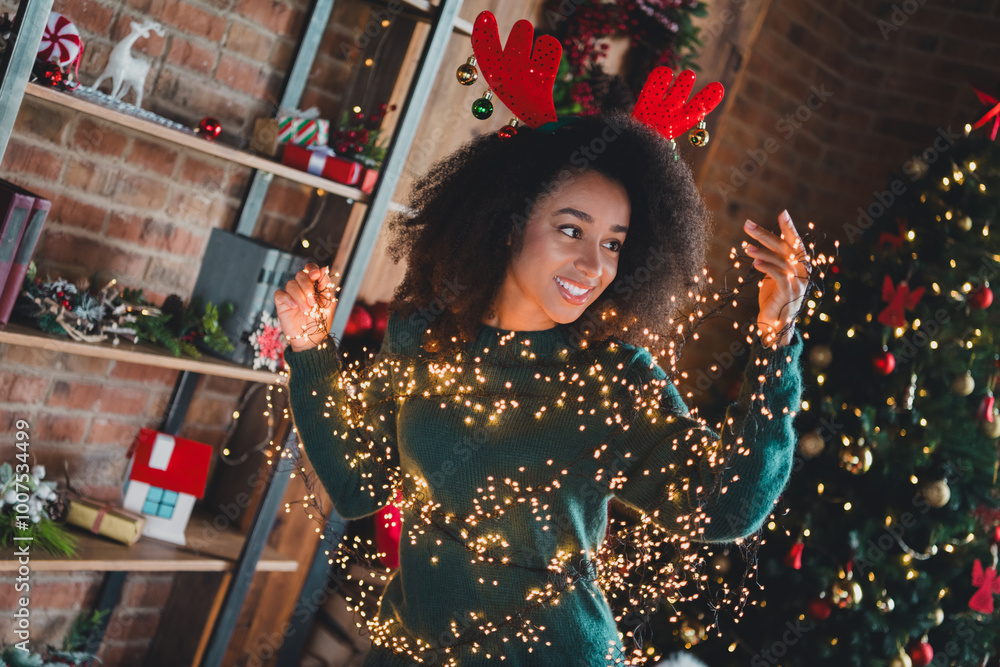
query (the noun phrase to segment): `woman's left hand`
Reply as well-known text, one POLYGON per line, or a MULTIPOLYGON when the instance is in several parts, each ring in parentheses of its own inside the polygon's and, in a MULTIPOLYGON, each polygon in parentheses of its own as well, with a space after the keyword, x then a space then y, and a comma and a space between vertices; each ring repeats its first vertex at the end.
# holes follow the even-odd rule
POLYGON ((759 293, 758 333, 765 344, 775 343, 780 331, 786 330, 778 344, 786 345, 791 342, 793 333, 792 325, 803 302, 809 282, 811 267, 803 243, 786 209, 778 216, 781 238, 748 220, 745 224, 745 229, 761 246, 754 245, 744 242, 746 252, 754 259, 753 266, 765 274, 759 293))

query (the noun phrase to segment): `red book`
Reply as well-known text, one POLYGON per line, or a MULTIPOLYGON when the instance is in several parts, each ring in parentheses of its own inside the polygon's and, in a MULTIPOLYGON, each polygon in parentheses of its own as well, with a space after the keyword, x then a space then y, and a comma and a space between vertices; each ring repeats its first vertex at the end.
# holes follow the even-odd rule
POLYGON ((4 181, 0 181, 0 237, 0 284, 5 285, 14 261, 14 256, 26 229, 34 201, 34 196, 15 185, 4 181))
POLYGON ((0 324, 7 324, 21 289, 30 261, 39 239, 42 228, 52 205, 50 200, 40 197, 35 197, 21 240, 13 257, 13 261, 0 294, 0 324))

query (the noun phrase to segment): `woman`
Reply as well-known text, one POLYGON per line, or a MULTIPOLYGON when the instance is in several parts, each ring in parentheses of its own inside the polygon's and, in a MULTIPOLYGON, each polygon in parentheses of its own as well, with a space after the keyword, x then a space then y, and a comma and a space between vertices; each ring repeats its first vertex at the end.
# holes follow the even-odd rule
MULTIPOLYGON (((376 618, 367 621, 374 646, 363 665, 457 664, 560 665, 641 664, 641 652, 627 649, 604 592, 622 582, 605 543, 611 495, 646 514, 660 540, 730 542, 758 531, 790 476, 795 438, 791 422, 799 405, 801 337, 792 324, 809 282, 800 239, 786 211, 780 218, 780 235, 747 224, 754 267, 763 273, 758 318, 739 400, 729 408, 721 437, 690 415, 668 375, 648 351, 688 331, 670 322, 697 283, 710 233, 709 216, 685 162, 675 159, 672 147, 647 126, 621 112, 549 123, 502 141, 495 133, 478 137, 439 163, 415 184, 409 203, 416 216, 392 220, 394 260, 408 259, 406 276, 395 292, 383 347, 361 377, 347 378, 325 328, 332 314, 329 276, 313 263, 274 295, 285 336, 291 411, 306 453, 340 514, 350 519, 373 514, 400 493, 403 518, 398 570, 390 577, 376 618), (681 331, 650 339, 669 328, 681 331)), ((665 584, 653 581, 643 595, 657 596, 665 584)))

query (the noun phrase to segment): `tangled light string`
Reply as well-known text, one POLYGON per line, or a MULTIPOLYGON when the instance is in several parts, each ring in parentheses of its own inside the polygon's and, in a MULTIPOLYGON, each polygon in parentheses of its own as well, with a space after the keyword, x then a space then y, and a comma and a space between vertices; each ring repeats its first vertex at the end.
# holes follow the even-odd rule
MULTIPOLYGON (((359 493, 388 492, 395 505, 418 516, 417 526, 407 526, 399 538, 415 544, 432 529, 438 546, 446 540, 465 549, 472 563, 490 563, 533 572, 546 584, 533 588, 520 608, 511 610, 502 622, 484 621, 471 611, 463 621, 452 620, 453 641, 438 647, 420 638, 399 637, 389 630, 394 623, 366 617, 365 603, 380 596, 374 584, 364 580, 358 600, 346 599, 360 632, 367 628, 374 644, 409 656, 414 662, 457 665, 453 651, 464 645, 477 652, 488 635, 510 628, 530 649, 544 643, 544 626, 535 626, 529 614, 543 605, 558 605, 561 595, 581 585, 597 586, 611 605, 617 624, 628 618, 632 648, 609 646, 608 665, 644 665, 651 656, 642 647, 650 618, 666 600, 672 623, 680 619, 674 604, 704 597, 714 616, 706 631, 716 627, 721 638, 720 612, 729 607, 737 624, 750 597, 749 586, 757 571, 757 550, 765 541, 761 531, 735 541, 747 565, 738 589, 713 590, 704 564, 714 555, 711 544, 699 540, 712 519, 700 508, 669 526, 656 516, 638 512, 638 518, 617 521, 609 515, 607 537, 598 549, 581 554, 557 550, 545 569, 524 565, 519 557, 535 554, 504 538, 503 517, 508 510, 524 504, 536 520, 552 521, 547 500, 570 479, 588 478, 600 490, 611 493, 628 481, 613 471, 611 443, 643 412, 648 415, 673 399, 663 394, 667 381, 679 384, 677 366, 685 341, 698 338, 697 327, 738 303, 738 294, 753 272, 752 265, 736 276, 737 286, 715 291, 705 268, 693 281, 698 287, 687 295, 694 303, 689 312, 670 321, 674 330, 666 336, 643 329, 653 361, 662 367, 668 379, 629 389, 634 404, 621 406, 605 398, 608 431, 599 446, 582 451, 565 465, 550 459, 543 478, 532 483, 509 477, 483 480, 467 516, 450 515, 431 497, 429 480, 403 473, 391 460, 392 446, 357 439, 358 449, 348 456, 352 468, 375 464, 387 485, 375 490, 371 474, 364 476, 359 493), (578 469, 584 466, 598 466, 593 476, 578 469)), ((505 411, 516 410, 526 397, 483 393, 482 358, 421 361, 440 381, 434 393, 414 394, 414 359, 401 354, 380 354, 342 369, 336 386, 349 399, 342 406, 326 396, 326 419, 336 410, 349 432, 372 432, 365 418, 376 413, 381 404, 364 404, 360 398, 373 383, 381 383, 387 403, 413 396, 438 400, 442 409, 462 406, 478 414, 494 399, 486 423, 501 428, 505 411), (470 363, 474 368, 471 384, 463 385, 459 380, 470 363)), ((701 499, 728 492, 720 486, 730 457, 750 455, 741 433, 734 433, 727 450, 719 436, 725 426, 719 422, 713 431, 694 409, 684 415, 696 422, 672 449, 688 452, 691 460, 707 460, 713 473, 715 489, 694 489, 701 499)), ((547 411, 574 406, 568 390, 594 382, 602 383, 601 396, 609 396, 609 384, 626 384, 614 370, 594 365, 584 371, 534 377, 540 382, 566 384, 555 405, 542 405, 533 416, 544 420, 547 411)), ((301 441, 294 451, 275 450, 302 478, 308 492, 301 501, 286 504, 285 510, 300 504, 323 531, 328 519, 315 475, 304 468, 301 441)), ((372 580, 387 581, 392 571, 376 562, 382 554, 355 536, 353 547, 344 539, 328 562, 345 568, 352 559, 361 562, 372 580)), ((823 293, 824 267, 834 259, 816 251, 816 242, 804 240, 799 259, 809 270, 805 313, 812 316, 823 293)), ((764 400, 765 371, 762 367, 749 407, 772 419, 764 400)), ((742 266, 736 248, 732 248, 724 282, 742 266)), ((319 330, 328 330, 320 314, 322 294, 313 310, 319 330)), ((536 358, 527 343, 518 356, 528 365, 536 358)), ((274 413, 271 391, 283 392, 283 387, 268 386, 268 416, 274 413)), ((687 495, 690 478, 669 493, 687 495)), ((348 446, 349 433, 330 429, 348 446)), ((478 583, 489 588, 497 583, 482 580, 478 583)), ((518 473, 538 474, 519 466, 518 473)), ((782 511, 774 509, 765 524, 782 511)), ((513 337, 509 335, 500 338, 501 346, 513 337)), ((752 331, 745 342, 754 343, 752 331)), ((282 417, 291 418, 287 406, 282 417)))

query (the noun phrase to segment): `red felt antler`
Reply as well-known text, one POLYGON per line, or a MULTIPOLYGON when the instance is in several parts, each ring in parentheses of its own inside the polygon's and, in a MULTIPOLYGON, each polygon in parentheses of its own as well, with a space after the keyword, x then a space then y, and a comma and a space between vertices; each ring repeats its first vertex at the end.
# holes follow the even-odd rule
POLYGON ((490 11, 482 11, 473 25, 472 44, 477 63, 491 89, 517 117, 533 128, 557 120, 552 94, 556 75, 562 52, 562 46, 555 37, 546 34, 533 41, 534 30, 530 21, 523 19, 516 22, 510 31, 505 48, 501 50, 496 18, 490 11))
POLYGON ((695 79, 695 73, 689 69, 681 72, 672 88, 668 91, 673 75, 671 68, 662 66, 654 69, 648 76, 632 114, 633 117, 655 129, 667 139, 673 139, 696 125, 719 104, 724 94, 724 87, 718 82, 711 82, 688 101, 695 79))

